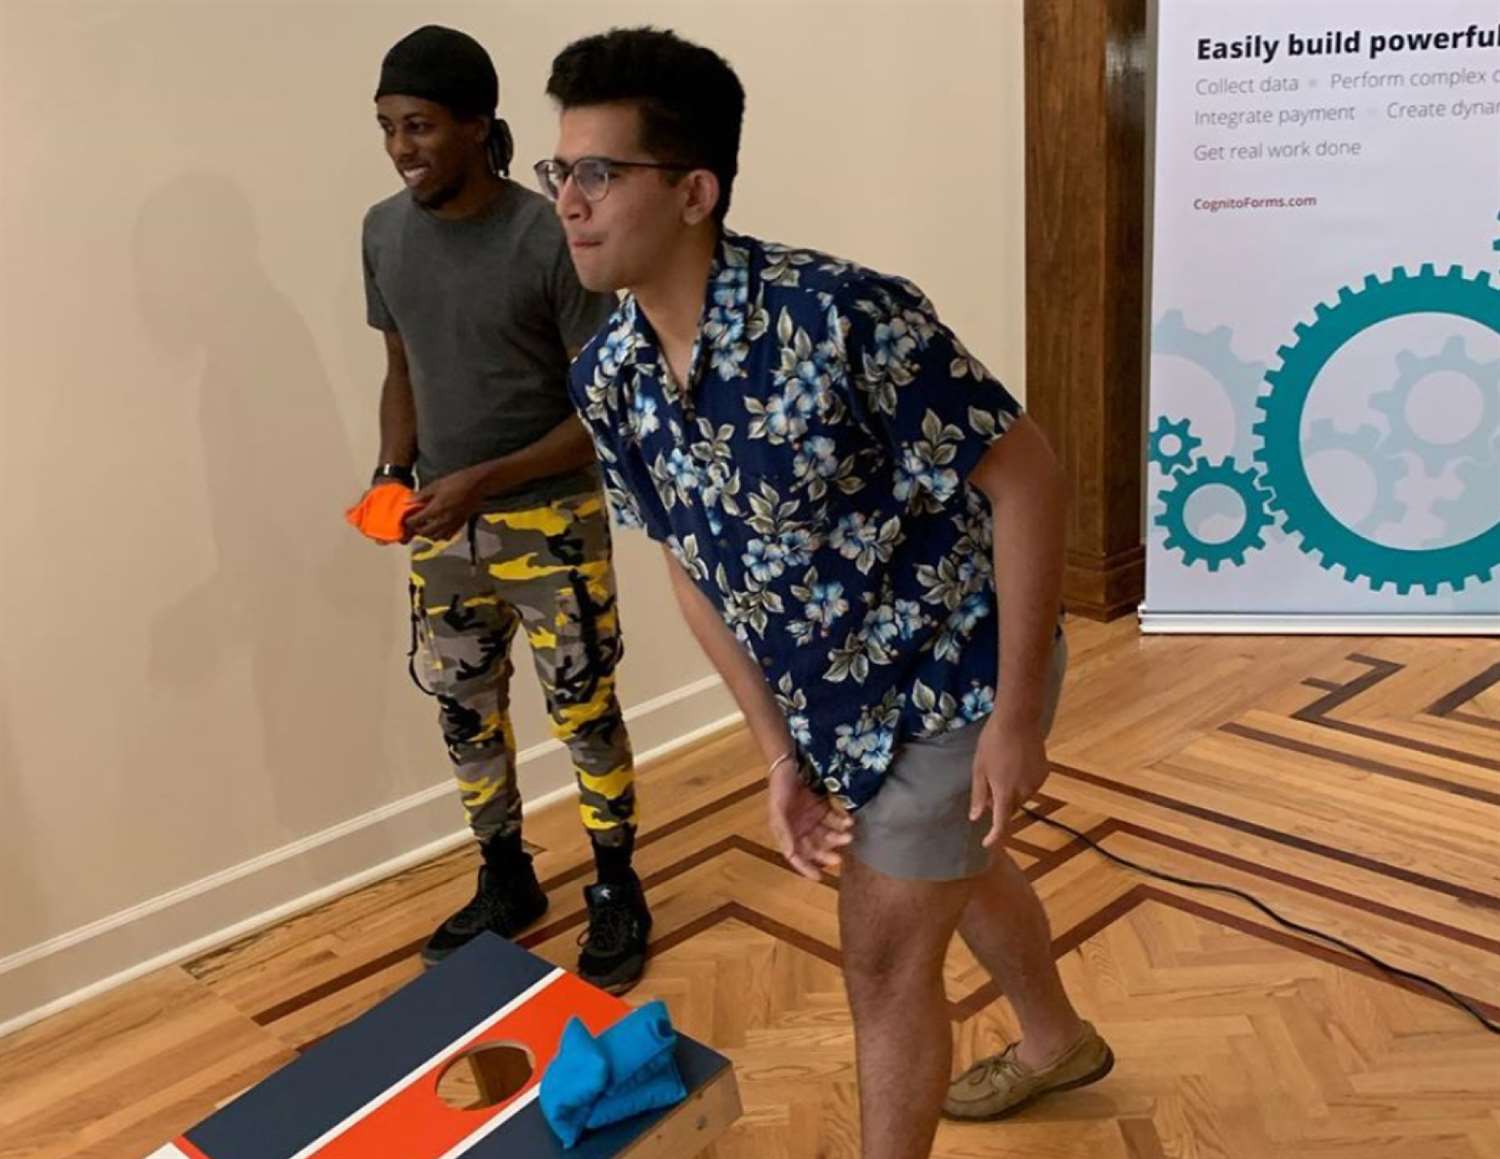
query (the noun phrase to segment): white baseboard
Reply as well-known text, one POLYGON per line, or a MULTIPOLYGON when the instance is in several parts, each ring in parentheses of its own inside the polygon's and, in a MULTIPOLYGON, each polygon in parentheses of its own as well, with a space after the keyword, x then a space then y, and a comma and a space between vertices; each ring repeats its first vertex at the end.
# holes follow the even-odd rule
POLYGON ((1315 635, 1352 636, 1368 635, 1395 636, 1500 636, 1500 615, 1336 615, 1314 614, 1232 614, 1157 612, 1142 610, 1140 617, 1141 631, 1146 634, 1204 634, 1315 635))
MULTIPOLYGON (((0 1037, 157 969, 200 954, 449 851, 471 839, 450 778, 424 790, 0 959, 0 1037)), ((638 763, 644 765, 735 723, 740 715, 720 678, 711 676, 626 710, 638 763)), ((528 813, 576 795, 577 789, 567 750, 560 742, 549 740, 517 754, 528 813)))

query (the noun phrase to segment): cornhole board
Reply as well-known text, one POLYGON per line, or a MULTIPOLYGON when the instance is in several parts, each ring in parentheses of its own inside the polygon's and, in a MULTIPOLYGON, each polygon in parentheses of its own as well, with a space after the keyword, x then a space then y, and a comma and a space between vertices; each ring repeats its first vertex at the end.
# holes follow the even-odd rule
POLYGON ((679 1036, 677 1061, 690 1096, 684 1103, 587 1134, 572 1151, 565 1151, 543 1117, 537 1098, 541 1076, 556 1053, 566 1023, 576 1015, 597 1035, 630 1012, 630 1006, 495 935, 485 934, 153 1154, 148 1159, 484 1159, 681 1159, 700 1154, 739 1117, 741 1106, 730 1061, 686 1036, 679 1036), (527 1083, 505 1101, 476 1111, 455 1108, 438 1096, 438 1081, 451 1062, 467 1050, 489 1043, 520 1044, 535 1063, 527 1083))

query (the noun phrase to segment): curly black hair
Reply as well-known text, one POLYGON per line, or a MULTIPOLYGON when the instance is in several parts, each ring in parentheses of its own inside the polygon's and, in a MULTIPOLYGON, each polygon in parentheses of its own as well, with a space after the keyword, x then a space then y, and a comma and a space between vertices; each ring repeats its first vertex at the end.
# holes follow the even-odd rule
POLYGON ((564 109, 619 102, 636 104, 641 114, 642 147, 659 160, 703 167, 715 173, 722 191, 714 215, 719 224, 726 218, 737 168, 745 99, 743 87, 730 65, 715 52, 680 38, 672 32, 647 27, 615 30, 581 39, 567 46, 554 60, 546 92, 564 109))

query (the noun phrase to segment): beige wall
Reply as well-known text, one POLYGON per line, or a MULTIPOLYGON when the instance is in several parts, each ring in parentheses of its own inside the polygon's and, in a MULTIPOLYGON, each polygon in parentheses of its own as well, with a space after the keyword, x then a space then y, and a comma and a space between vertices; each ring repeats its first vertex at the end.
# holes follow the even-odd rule
MULTIPOLYGON (((370 97, 382 51, 418 22, 449 22, 475 33, 495 54, 523 173, 552 147, 555 116, 541 92, 551 54, 571 37, 613 24, 655 22, 715 46, 735 63, 750 95, 734 226, 842 254, 916 279, 977 353, 1019 390, 1023 363, 1020 1, 897 4, 715 0, 696 3, 94 3, 0 1, 0 467, 6 524, 0 594, 0 1020, 454 832, 462 816, 443 790, 405 801, 448 778, 429 704, 405 683, 402 560, 359 541, 339 521, 374 456, 381 343, 364 326, 356 245, 362 209, 395 188, 372 122, 370 97), (191 894, 111 930, 108 917, 183 886, 191 894), (310 837, 319 850, 260 869, 243 864, 310 837), (319 834, 397 802, 402 806, 323 845, 319 834), (192 885, 229 870, 221 890, 192 885)), ((633 535, 621 543, 622 599, 629 651, 622 684, 649 749, 724 715, 721 689, 675 695, 710 672, 659 593, 659 558, 633 535)), ((521 747, 546 740, 529 671, 517 701, 521 747)), ((541 751, 525 774, 533 796, 566 780, 564 763, 541 751)))

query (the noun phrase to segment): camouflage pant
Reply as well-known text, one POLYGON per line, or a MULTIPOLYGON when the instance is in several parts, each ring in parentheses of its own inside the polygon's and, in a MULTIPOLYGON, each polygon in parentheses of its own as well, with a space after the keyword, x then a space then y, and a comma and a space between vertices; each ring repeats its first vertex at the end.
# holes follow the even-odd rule
POLYGON ((592 493, 556 500, 539 508, 477 515, 459 535, 447 541, 414 540, 412 547, 413 676, 439 701, 442 728, 471 826, 479 840, 519 830, 523 810, 515 770, 515 739, 510 717, 511 644, 517 628, 524 626, 548 709, 552 733, 569 747, 580 789, 583 826, 602 844, 618 843, 635 821, 632 751, 615 692, 615 671, 621 652, 609 529, 602 495, 592 493))

